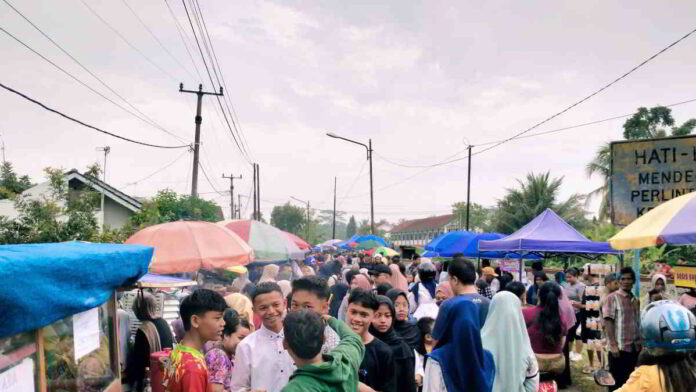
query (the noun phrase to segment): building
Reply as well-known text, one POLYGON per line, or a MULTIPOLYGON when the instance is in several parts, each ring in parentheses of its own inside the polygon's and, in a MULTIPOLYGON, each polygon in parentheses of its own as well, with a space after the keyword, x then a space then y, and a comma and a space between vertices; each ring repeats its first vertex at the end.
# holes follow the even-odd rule
POLYGON ((399 224, 392 228, 389 234, 389 239, 394 247, 408 248, 423 247, 433 239, 439 235, 447 232, 461 230, 463 226, 461 220, 453 213, 448 215, 437 216, 426 218, 406 221, 399 224))
MULTIPOLYGON (((100 205, 95 212, 99 227, 120 228, 126 224, 129 218, 141 209, 141 202, 104 182, 96 178, 86 176, 74 169, 64 174, 68 188, 68 192, 78 192, 87 188, 99 193, 103 194, 103 210, 100 205)), ((36 185, 24 191, 21 195, 28 199, 40 199, 50 196, 51 188, 49 182, 45 182, 36 185)), ((15 209, 13 200, 0 200, 0 215, 14 220, 20 213, 15 209)))

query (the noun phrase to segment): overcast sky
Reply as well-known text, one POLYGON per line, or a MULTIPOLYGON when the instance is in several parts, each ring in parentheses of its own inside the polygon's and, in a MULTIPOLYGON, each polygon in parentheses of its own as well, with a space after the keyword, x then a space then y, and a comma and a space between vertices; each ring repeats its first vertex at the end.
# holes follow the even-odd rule
MULTIPOLYGON (((428 165, 454 155, 464 157, 467 140, 474 146, 513 135, 593 92, 694 28, 695 1, 495 1, 247 1, 199 0, 229 90, 225 91, 234 106, 253 159, 260 164, 263 214, 292 197, 308 200, 316 208, 331 208, 334 176, 338 177, 339 208, 364 219, 369 216, 369 179, 364 148, 325 136, 328 131, 366 143, 371 137, 374 149, 375 216, 392 221, 448 213, 453 202, 466 200, 466 160, 428 170, 399 167, 385 160, 408 165, 428 165)), ((161 47, 120 0, 7 0, 138 109, 188 143, 193 139, 195 95, 178 93, 179 81, 190 89, 200 82, 164 0, 126 0, 169 52, 161 47), (131 48, 81 3, 86 2, 138 49, 131 48)), ((0 130, 8 158, 19 172, 40 181, 44 166, 84 169, 90 163, 104 159, 99 146, 110 146, 106 181, 132 195, 149 196, 166 186, 181 193, 190 192, 191 155, 183 150, 161 150, 134 145, 88 130, 0 89, 0 130), (132 185, 172 162, 167 169, 132 185)), ((491 206, 527 172, 546 172, 565 177, 562 196, 590 191, 599 185, 599 179, 588 180, 583 169, 601 143, 621 138, 623 119, 511 142, 472 158, 472 201, 491 206)), ((0 82, 91 124, 127 137, 155 144, 176 145, 181 141, 139 120, 91 92, 0 32, 0 82)), ((550 130, 634 112, 638 106, 665 105, 696 98, 696 37, 691 37, 606 91, 533 132, 550 130)), ((228 191, 229 183, 221 174, 243 174, 235 189, 246 196, 251 188, 251 166, 243 159, 214 109, 215 99, 204 98, 202 164, 218 191, 228 191)), ((126 106, 12 11, 4 2, 0 2, 0 26, 92 87, 126 106)), ((216 194, 200 172, 199 189, 203 197, 220 203, 228 214, 229 196, 216 194)), ((191 32, 181 1, 167 0, 191 41, 191 32)), ((696 115, 696 102, 673 108, 678 123, 696 115)), ((199 70, 204 73, 199 55, 190 47, 199 70)))

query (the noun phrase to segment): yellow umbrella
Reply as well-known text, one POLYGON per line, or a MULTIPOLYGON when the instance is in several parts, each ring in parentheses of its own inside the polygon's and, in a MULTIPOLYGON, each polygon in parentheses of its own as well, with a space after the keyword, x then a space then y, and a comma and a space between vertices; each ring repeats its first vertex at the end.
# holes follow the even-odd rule
POLYGON ((681 245, 696 244, 696 192, 692 192, 671 200, 660 205, 634 221, 608 240, 612 248, 619 250, 636 249, 664 244, 681 245))

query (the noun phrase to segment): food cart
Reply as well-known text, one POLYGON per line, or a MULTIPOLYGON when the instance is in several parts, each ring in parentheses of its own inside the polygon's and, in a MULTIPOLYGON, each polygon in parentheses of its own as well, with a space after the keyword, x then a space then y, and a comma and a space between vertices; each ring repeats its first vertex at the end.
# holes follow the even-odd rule
POLYGON ((121 390, 115 292, 117 288, 133 286, 138 279, 146 274, 154 252, 154 248, 140 245, 98 244, 79 242, 8 245, 0 246, 0 348, 0 392, 113 392, 121 390))

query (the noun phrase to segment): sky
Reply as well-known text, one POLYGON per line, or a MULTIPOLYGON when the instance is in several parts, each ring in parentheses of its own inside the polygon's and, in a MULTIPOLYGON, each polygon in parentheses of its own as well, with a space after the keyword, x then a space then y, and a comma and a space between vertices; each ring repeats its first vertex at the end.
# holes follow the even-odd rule
MULTIPOLYGON (((468 143, 479 152, 490 142, 513 136, 592 93, 693 29, 694 1, 507 1, 245 1, 199 0, 234 110, 250 155, 243 157, 224 124, 216 99, 207 95, 203 101, 201 164, 210 181, 199 172, 200 197, 218 202, 229 216, 229 174, 244 176, 235 182, 235 193, 242 192, 243 215, 250 216, 251 161, 260 164, 262 211, 267 218, 273 207, 295 199, 308 200, 312 208, 331 209, 335 176, 337 180, 338 208, 359 219, 369 218, 369 170, 364 147, 325 136, 328 131, 364 143, 372 140, 375 219, 392 221, 450 213, 452 203, 466 200, 467 159, 429 169, 402 167, 428 165, 452 158, 465 158, 468 143)), ((146 123, 91 91, 0 31, 0 82, 47 105, 102 129, 144 142, 172 146, 192 143, 196 95, 178 93, 179 82, 190 90, 202 82, 207 92, 219 88, 197 77, 205 72, 181 1, 6 0, 128 102, 114 95, 15 13, 4 1, 0 3, 0 26, 86 84, 133 113, 132 105, 170 133, 146 123), (184 30, 184 39, 179 33, 175 19, 184 30)), ((42 181, 45 166, 84 170, 91 163, 104 161, 101 147, 110 146, 106 167, 106 181, 131 195, 148 198, 166 187, 181 193, 190 193, 192 154, 185 149, 156 149, 121 141, 70 122, 0 88, 0 132, 7 156, 18 172, 42 181)), ((623 118, 585 127, 513 141, 472 157, 471 200, 490 207, 530 171, 564 178, 560 198, 587 193, 600 185, 599 178, 587 178, 584 169, 602 143, 621 139, 623 118)), ((632 113, 640 106, 668 105, 696 98, 696 36, 692 36, 597 96, 531 132, 541 132, 632 113)), ((696 116, 695 102, 673 107, 673 114, 678 123, 696 116)), ((588 208, 594 214, 598 205, 595 200, 588 208)))

